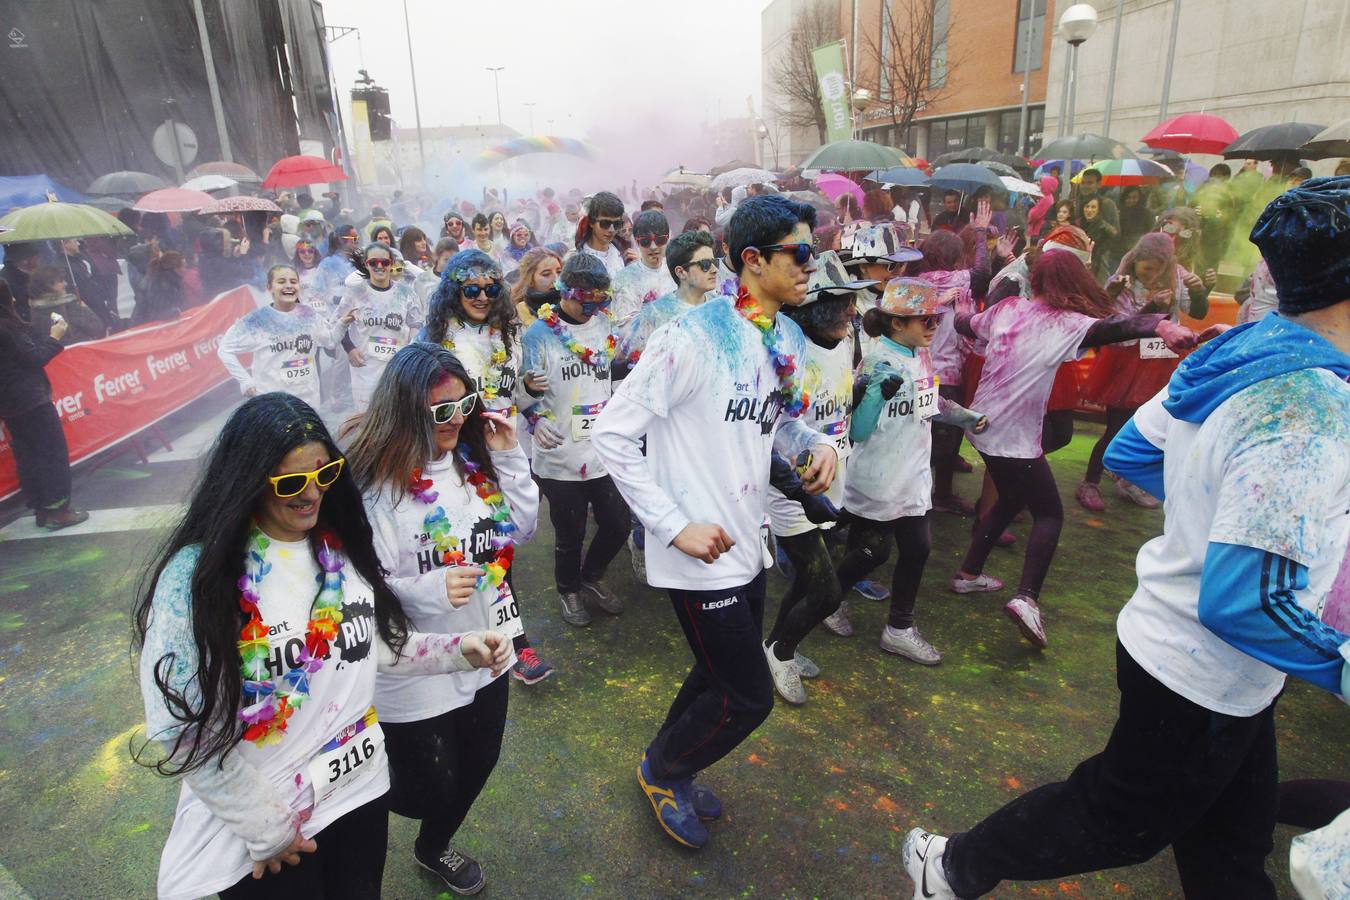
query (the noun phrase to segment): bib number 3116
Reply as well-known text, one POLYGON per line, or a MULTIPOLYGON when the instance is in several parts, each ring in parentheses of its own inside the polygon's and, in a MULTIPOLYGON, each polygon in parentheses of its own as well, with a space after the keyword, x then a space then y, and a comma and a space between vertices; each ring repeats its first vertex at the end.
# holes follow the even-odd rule
POLYGON ((384 738, 381 727, 369 713, 366 718, 349 726, 326 744, 323 749, 310 763, 308 767, 317 807, 330 801, 333 797, 362 783, 379 769, 380 758, 384 753, 384 738))

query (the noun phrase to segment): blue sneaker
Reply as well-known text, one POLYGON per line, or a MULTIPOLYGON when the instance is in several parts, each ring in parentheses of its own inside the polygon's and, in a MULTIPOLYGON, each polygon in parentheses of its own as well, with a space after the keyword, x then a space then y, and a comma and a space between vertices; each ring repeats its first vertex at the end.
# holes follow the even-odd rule
POLYGON ((696 850, 706 845, 710 834, 695 812, 689 797, 692 780, 673 782, 658 782, 651 776, 646 753, 637 770, 638 782, 650 802, 659 825, 665 833, 679 844, 696 850))
POLYGON ((778 543, 775 550, 775 556, 776 562, 783 576, 790 581, 795 578, 795 571, 790 559, 782 545, 778 543))
POLYGON ((700 820, 707 821, 718 819, 722 813, 722 805, 720 799, 708 788, 691 780, 688 787, 694 811, 700 820))
POLYGON ((890 591, 885 586, 874 580, 862 580, 853 585, 853 589, 867 599, 877 601, 884 601, 890 597, 890 591))

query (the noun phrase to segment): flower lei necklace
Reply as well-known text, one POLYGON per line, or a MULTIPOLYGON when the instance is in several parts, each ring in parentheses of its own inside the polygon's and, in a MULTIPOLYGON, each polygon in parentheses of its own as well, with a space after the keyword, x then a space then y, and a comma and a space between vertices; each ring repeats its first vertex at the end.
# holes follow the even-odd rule
MULTIPOLYGON (((585 347, 576 341, 552 304, 544 304, 539 309, 537 315, 556 336, 566 349, 585 363, 602 368, 608 366, 615 353, 616 339, 612 329, 606 339, 604 348, 600 350, 585 347)), ((614 320, 613 314, 607 309, 602 311, 612 324, 614 320)))
MULTIPOLYGON (((502 331, 489 324, 488 329, 490 350, 485 372, 482 378, 482 394, 485 401, 498 399, 503 374, 502 368, 509 359, 502 331)), ((456 344, 448 332, 441 344, 445 349, 455 351, 456 344)))
POLYGON ((339 552, 340 545, 335 535, 324 532, 317 556, 322 570, 319 578, 321 585, 311 606, 311 617, 306 625, 304 646, 298 653, 298 665, 275 680, 266 672, 271 650, 268 639, 269 631, 260 614, 258 588, 272 567, 264 560, 270 541, 255 524, 249 535, 245 559, 245 572, 239 580, 239 606, 248 619, 241 631, 238 643, 243 681, 244 704, 237 717, 247 725, 243 738, 259 746, 280 742, 284 736, 289 718, 309 696, 311 676, 321 668, 329 654, 329 643, 336 638, 342 618, 343 586, 345 561, 339 552))
MULTIPOLYGON (((495 552, 494 560, 483 566, 484 572, 475 583, 475 590, 497 589, 498 595, 514 557, 514 539, 510 536, 517 530, 510 520, 510 508, 497 486, 470 457, 468 445, 461 444, 456 451, 466 474, 466 480, 488 507, 493 525, 492 547, 495 552)), ((465 564, 466 556, 459 547, 460 541, 451 533, 449 521, 442 506, 438 506, 424 517, 424 526, 447 566, 465 564)), ((420 502, 429 505, 436 501, 438 493, 431 489, 432 481, 422 477, 422 470, 418 468, 411 473, 409 489, 413 497, 420 502)))
POLYGON ((800 416, 809 404, 809 398, 797 375, 797 365, 794 356, 780 351, 774 319, 768 316, 750 294, 747 288, 741 286, 735 300, 735 310, 762 333, 763 342, 769 352, 771 361, 779 378, 780 389, 784 395, 784 408, 788 415, 795 418, 800 416))

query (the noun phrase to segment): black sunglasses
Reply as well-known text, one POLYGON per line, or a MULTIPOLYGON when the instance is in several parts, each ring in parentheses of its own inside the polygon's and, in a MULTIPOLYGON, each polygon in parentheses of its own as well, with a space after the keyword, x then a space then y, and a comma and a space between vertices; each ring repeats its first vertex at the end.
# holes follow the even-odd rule
POLYGON ((773 244, 760 246, 756 248, 762 255, 775 251, 790 251, 794 254, 793 259, 797 266, 805 266, 814 256, 814 243, 787 243, 785 244, 773 244))
POLYGON ((696 267, 706 273, 712 271, 717 265, 717 260, 714 258, 695 261, 691 261, 685 269, 690 270, 696 267))
POLYGON ((611 230, 618 229, 623 223, 623 219, 601 219, 597 218, 595 222, 596 227, 602 230, 611 230))
POLYGON ((643 247, 650 247, 654 245, 659 247, 663 247, 668 243, 669 235, 649 236, 644 235, 636 238, 636 242, 643 247))
POLYGON ((489 299, 496 299, 499 295, 502 288, 501 284, 497 282, 493 282, 485 287, 475 284, 467 284, 462 286, 461 293, 464 298, 472 300, 477 298, 481 293, 485 294, 489 299))

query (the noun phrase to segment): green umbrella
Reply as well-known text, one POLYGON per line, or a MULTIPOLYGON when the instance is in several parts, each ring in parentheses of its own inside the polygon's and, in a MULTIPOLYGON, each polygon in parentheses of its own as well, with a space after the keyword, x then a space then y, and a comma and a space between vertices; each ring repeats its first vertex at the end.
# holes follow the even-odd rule
POLYGON ((56 202, 49 202, 14 210, 0 219, 0 226, 13 229, 0 235, 0 243, 16 243, 57 239, 132 235, 132 231, 110 214, 88 205, 56 202))
POLYGON ((899 166, 914 166, 913 161, 898 150, 868 141, 845 140, 826 144, 819 148, 800 165, 802 169, 845 171, 868 171, 899 166))

